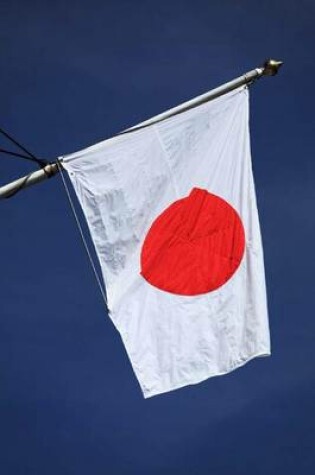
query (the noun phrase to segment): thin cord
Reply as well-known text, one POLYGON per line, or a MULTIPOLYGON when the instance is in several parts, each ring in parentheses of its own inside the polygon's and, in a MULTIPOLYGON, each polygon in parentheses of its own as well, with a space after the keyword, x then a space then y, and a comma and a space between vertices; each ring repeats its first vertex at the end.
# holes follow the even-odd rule
POLYGON ((74 204, 70 194, 70 192, 63 173, 62 166, 58 158, 57 164, 62 180, 66 193, 70 206, 78 228, 83 244, 87 254, 88 258, 96 279, 99 288, 104 301, 106 306, 107 311, 109 311, 108 306, 106 294, 103 287, 92 257, 85 238, 80 221, 76 212, 74 204))
POLYGON ((25 159, 31 161, 35 161, 32 158, 26 155, 20 153, 9 151, 5 149, 0 148, 0 153, 3 153, 12 156, 25 159))
POLYGON ((45 160, 41 159, 37 157, 16 140, 4 130, 1 127, 0 129, 0 133, 13 143, 19 148, 23 151, 29 156, 29 160, 31 160, 35 162, 41 167, 43 167, 47 165, 49 163, 45 160))
POLYGON ((6 194, 5 199, 6 199, 10 198, 14 196, 26 186, 28 180, 33 173, 34 172, 30 172, 29 174, 24 177, 19 185, 12 191, 8 194, 6 194))

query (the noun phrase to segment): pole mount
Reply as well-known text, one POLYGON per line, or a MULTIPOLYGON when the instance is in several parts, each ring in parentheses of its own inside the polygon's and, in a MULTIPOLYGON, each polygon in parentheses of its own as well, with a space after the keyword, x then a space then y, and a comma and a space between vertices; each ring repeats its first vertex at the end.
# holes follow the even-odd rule
POLYGON ((281 61, 276 60, 272 59, 267 59, 269 60, 266 60, 263 66, 263 75, 268 76, 273 76, 277 74, 279 69, 283 64, 283 62, 281 61))

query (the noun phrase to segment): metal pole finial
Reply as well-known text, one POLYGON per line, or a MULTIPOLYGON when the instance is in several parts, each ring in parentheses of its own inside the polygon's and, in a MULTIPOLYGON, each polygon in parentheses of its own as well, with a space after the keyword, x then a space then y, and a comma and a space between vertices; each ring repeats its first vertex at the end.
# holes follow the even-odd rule
POLYGON ((283 62, 281 61, 276 60, 272 59, 267 59, 269 60, 266 60, 263 66, 263 75, 268 76, 273 76, 277 74, 279 69, 283 64, 283 62))

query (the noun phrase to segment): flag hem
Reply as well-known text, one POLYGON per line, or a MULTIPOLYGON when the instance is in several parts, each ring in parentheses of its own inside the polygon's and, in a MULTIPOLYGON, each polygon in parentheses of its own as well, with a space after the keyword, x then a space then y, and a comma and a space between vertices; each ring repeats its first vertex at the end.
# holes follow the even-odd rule
POLYGON ((141 388, 143 395, 144 399, 148 399, 152 397, 186 387, 192 386, 198 384, 207 380, 214 377, 223 376, 232 372, 244 366, 248 363, 257 358, 267 357, 271 356, 271 351, 259 351, 250 356, 244 360, 240 360, 225 371, 218 373, 213 373, 201 378, 199 378, 195 381, 189 383, 185 382, 179 384, 173 387, 166 388, 160 391, 150 392, 145 391, 141 388))
POLYGON ((246 357, 238 359, 231 363, 229 367, 225 370, 220 372, 210 372, 201 377, 196 378, 194 381, 183 381, 178 384, 170 386, 166 386, 162 389, 152 390, 147 390, 141 379, 141 370, 134 361, 132 357, 132 353, 129 349, 129 345, 126 337, 124 336, 119 327, 112 317, 112 313, 109 311, 109 316, 120 335, 124 347, 133 371, 140 387, 144 399, 148 399, 152 397, 186 387, 198 384, 212 378, 219 376, 223 376, 232 372, 244 366, 248 363, 257 358, 267 357, 271 356, 271 347, 262 349, 251 354, 246 357))

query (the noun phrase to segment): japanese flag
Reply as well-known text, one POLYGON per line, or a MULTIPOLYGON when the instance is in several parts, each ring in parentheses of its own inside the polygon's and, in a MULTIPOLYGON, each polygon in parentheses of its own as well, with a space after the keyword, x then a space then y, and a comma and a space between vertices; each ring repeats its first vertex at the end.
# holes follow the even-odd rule
POLYGON ((270 355, 270 345, 262 248, 250 155, 248 89, 243 87, 212 101, 203 104, 155 124, 115 137, 63 158, 63 164, 69 175, 85 215, 100 263, 107 291, 109 314, 121 336, 145 398, 230 372, 256 357, 270 355))

